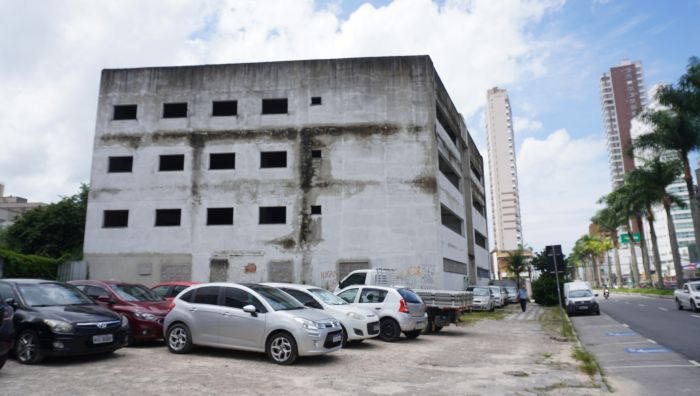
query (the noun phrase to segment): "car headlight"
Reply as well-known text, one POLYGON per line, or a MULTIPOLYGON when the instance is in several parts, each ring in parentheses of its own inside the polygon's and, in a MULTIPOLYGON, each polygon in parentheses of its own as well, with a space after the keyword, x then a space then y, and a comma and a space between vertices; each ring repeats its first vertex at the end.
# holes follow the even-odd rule
POLYGON ((43 322, 50 328, 52 332, 62 334, 71 334, 74 330, 74 326, 71 324, 63 321, 48 319, 44 319, 43 322))
POLYGON ((121 318, 121 326, 122 328, 126 328, 130 325, 129 324, 128 318, 124 315, 122 315, 121 318))
POLYGON ((138 319, 148 321, 157 321, 158 318, 155 315, 145 312, 136 311, 132 314, 138 319))
POLYGON ((363 318, 364 317, 360 314, 356 312, 349 312, 348 311, 347 316, 355 320, 362 320, 363 318))
POLYGON ((311 332, 316 332, 320 329, 319 324, 313 321, 304 318, 296 317, 295 316, 294 320, 301 324, 303 329, 304 329, 311 332))

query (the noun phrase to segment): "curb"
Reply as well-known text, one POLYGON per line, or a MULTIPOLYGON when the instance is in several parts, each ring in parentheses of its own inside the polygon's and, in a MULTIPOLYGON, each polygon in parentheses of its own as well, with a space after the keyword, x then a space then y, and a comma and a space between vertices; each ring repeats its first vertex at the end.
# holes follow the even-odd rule
POLYGON ((593 382, 600 387, 601 390, 606 393, 613 393, 616 391, 609 384, 606 378, 606 374, 603 368, 598 361, 596 356, 591 352, 587 350, 583 344, 582 344, 575 327, 573 323, 567 314, 563 314, 565 315, 565 319, 569 324, 572 330, 573 334, 575 338, 575 346, 585 351, 589 354, 593 356, 595 364, 597 368, 597 372, 592 378, 593 382))

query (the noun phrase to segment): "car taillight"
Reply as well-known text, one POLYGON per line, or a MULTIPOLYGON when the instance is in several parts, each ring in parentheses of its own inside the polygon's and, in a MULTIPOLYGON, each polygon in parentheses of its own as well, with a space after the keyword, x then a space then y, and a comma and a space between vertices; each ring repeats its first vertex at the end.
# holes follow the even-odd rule
POLYGON ((169 305, 168 308, 168 314, 174 307, 175 309, 175 305, 174 300, 172 300, 169 305))
POLYGON ((405 300, 401 298, 400 303, 399 312, 404 313, 409 313, 409 310, 405 300))

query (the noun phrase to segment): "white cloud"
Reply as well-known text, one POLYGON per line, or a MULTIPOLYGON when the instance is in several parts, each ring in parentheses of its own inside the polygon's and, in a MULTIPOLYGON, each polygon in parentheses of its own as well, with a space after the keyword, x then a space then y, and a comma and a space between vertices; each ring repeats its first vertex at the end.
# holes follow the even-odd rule
POLYGON ((526 117, 515 116, 514 119, 514 126, 513 126, 515 134, 523 134, 527 133, 538 132, 543 129, 543 125, 540 121, 526 117))
POLYGON ((537 251, 541 250, 545 245, 562 244, 567 252, 572 246, 576 239, 586 232, 590 219, 597 209, 597 200, 611 189, 610 185, 605 142, 597 137, 586 137, 574 140, 564 128, 549 134, 545 139, 527 138, 523 141, 517 160, 524 239, 526 243, 537 251))

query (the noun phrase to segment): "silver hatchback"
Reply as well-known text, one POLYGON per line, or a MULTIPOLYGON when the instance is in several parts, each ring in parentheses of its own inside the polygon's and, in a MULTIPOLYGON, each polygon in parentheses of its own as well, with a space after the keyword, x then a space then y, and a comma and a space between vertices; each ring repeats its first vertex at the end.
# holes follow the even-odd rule
POLYGON ((211 283, 192 286, 180 293, 173 301, 173 306, 163 322, 164 336, 170 352, 181 354, 189 352, 194 345, 200 345, 261 352, 266 352, 272 362, 280 364, 292 364, 298 356, 305 356, 323 354, 340 350, 342 343, 342 328, 337 320, 318 311, 307 308, 286 293, 276 288, 256 284, 211 283))

